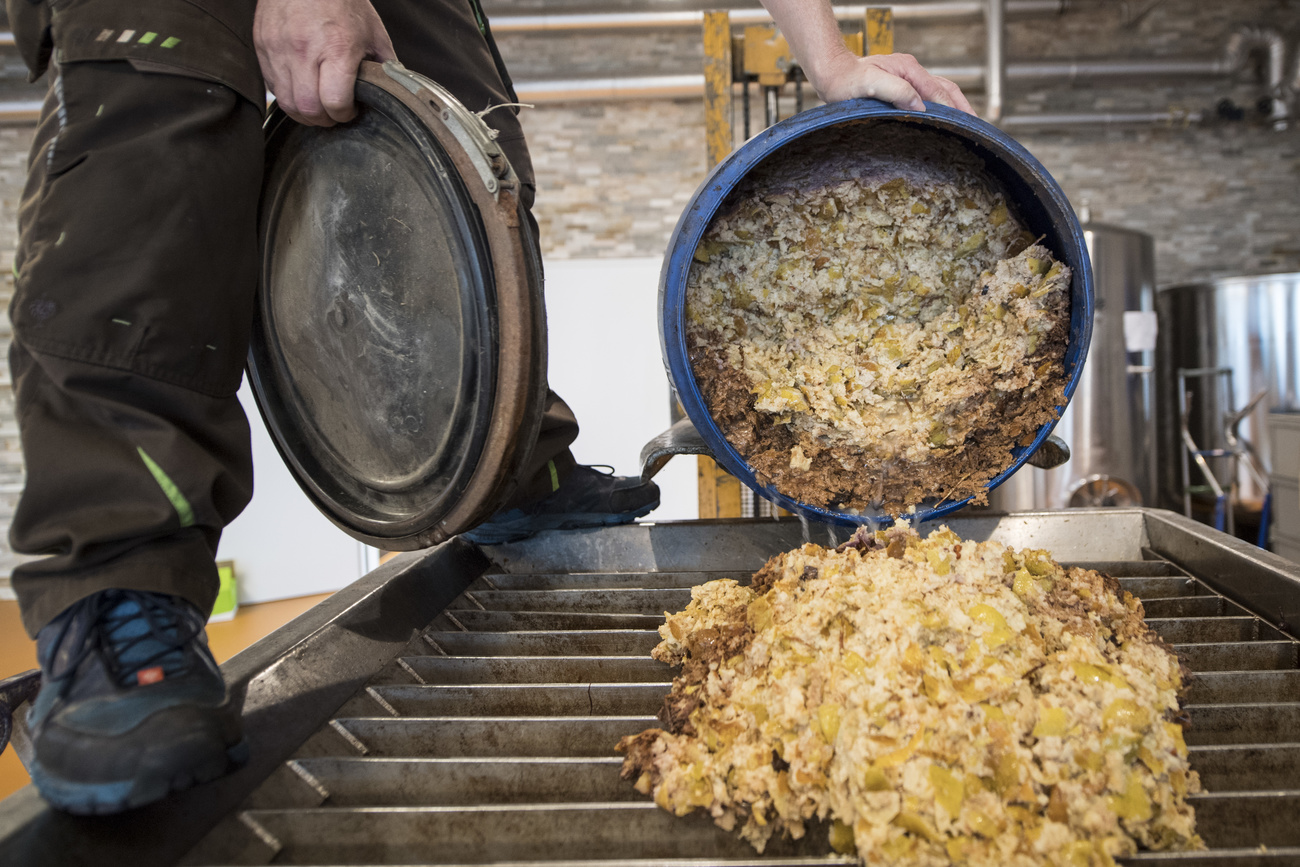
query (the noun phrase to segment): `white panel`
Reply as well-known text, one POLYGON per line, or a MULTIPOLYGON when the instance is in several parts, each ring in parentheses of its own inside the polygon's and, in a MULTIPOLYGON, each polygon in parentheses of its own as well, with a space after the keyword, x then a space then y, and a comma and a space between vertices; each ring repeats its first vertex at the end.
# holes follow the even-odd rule
POLYGON ((1272 412, 1267 415, 1274 476, 1292 480, 1300 479, 1300 413, 1272 412))
POLYGON ((255 475, 255 494, 248 508, 223 532, 218 551, 218 560, 233 560, 239 587, 239 603, 244 604, 328 592, 342 588, 362 575, 366 547, 335 527, 311 503, 284 466, 261 419, 246 381, 238 395, 251 424, 255 475))
POLYGON ((1294 480, 1271 476, 1270 480, 1273 497, 1272 503, 1273 533, 1278 536, 1285 537, 1295 540, 1300 539, 1300 485, 1294 480))
POLYGON ((1157 314, 1152 311, 1124 311, 1122 320, 1126 352, 1139 352, 1152 351, 1156 349, 1158 330, 1158 323, 1157 314))
MULTIPOLYGON (((658 278, 661 262, 658 258, 551 260, 546 262, 546 300, 549 334, 549 382, 574 410, 582 431, 572 450, 580 463, 612 465, 620 476, 640 473, 639 455, 642 445, 669 427, 670 388, 661 358, 657 309, 658 278)), ((662 492, 662 504, 649 518, 657 520, 693 519, 699 517, 695 457, 675 457, 656 478, 662 492)))

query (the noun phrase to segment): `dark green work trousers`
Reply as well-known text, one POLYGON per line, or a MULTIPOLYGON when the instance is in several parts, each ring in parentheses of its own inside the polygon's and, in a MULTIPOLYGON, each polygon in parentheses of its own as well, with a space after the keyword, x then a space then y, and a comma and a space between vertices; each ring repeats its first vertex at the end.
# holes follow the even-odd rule
MULTIPOLYGON (((209 611, 218 586, 214 557, 221 531, 250 501, 253 484, 248 425, 236 396, 248 344, 257 270, 256 218, 263 160, 263 86, 252 45, 253 0, 51 0, 8 0, 18 44, 35 72, 52 53, 51 85, 34 142, 20 211, 11 364, 28 481, 11 528, 12 547, 22 553, 48 555, 15 569, 13 584, 31 635, 74 601, 105 588, 126 588, 176 594, 209 611)), ((403 64, 442 83, 472 110, 515 100, 475 0, 374 0, 403 64)), ((574 464, 568 449, 578 430, 570 409, 552 393, 539 442, 520 482, 515 504, 544 494, 574 464)), ((487 115, 522 182, 526 206, 536 191, 531 162, 515 112, 503 109, 487 115)))

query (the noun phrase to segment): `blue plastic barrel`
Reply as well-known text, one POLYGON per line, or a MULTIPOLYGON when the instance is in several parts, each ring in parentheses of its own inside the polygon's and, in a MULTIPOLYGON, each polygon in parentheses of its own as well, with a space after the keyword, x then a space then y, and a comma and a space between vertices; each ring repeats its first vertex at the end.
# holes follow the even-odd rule
MULTIPOLYGON (((1029 152, 999 129, 971 115, 928 102, 926 112, 905 111, 874 99, 857 99, 820 106, 784 120, 753 137, 712 170, 696 192, 672 233, 661 274, 659 304, 662 351, 668 373, 684 408, 722 467, 763 497, 788 510, 820 522, 859 524, 895 517, 890 515, 847 513, 802 503, 758 482, 751 467, 723 436, 708 410, 697 385, 687 352, 685 314, 687 281, 695 249, 728 196, 754 168, 792 143, 844 125, 860 126, 864 140, 869 140, 873 121, 902 121, 959 143, 984 161, 987 172, 999 181, 1030 231, 1044 237, 1042 243, 1072 269, 1070 330, 1065 354, 1067 403, 1075 391, 1091 338, 1094 294, 1093 279, 1083 232, 1070 204, 1057 183, 1029 152)), ((990 489, 1007 479, 1049 435, 1055 422, 1043 426, 1030 446, 1014 448, 1011 465, 991 482, 990 489)), ((970 501, 942 502, 930 497, 906 517, 920 522, 949 514, 970 501)))

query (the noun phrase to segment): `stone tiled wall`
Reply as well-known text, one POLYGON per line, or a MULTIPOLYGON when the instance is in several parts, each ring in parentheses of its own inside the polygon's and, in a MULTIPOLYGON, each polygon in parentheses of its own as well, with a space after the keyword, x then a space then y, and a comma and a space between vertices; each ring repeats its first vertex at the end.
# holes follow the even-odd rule
POLYGON ((542 105, 523 114, 539 184, 539 199, 535 211, 541 227, 545 256, 557 258, 631 257, 660 254, 675 223, 705 172, 703 110, 698 101, 661 101, 572 106, 542 105))
MULTIPOLYGON (((1157 241, 1157 278, 1165 285, 1219 275, 1300 270, 1300 121, 1278 134, 1249 117, 1261 89, 1250 69, 1233 78, 1143 81, 1105 84, 1012 85, 1008 104, 1010 113, 1198 110, 1212 117, 1221 98, 1248 110, 1245 122, 1211 122, 1186 129, 1159 128, 1040 130, 1020 132, 1018 137, 1053 173, 1077 207, 1087 201, 1095 219, 1149 232, 1157 241)), ((703 113, 698 101, 657 101, 596 106, 543 105, 524 114, 540 176, 538 210, 548 257, 661 255, 683 203, 704 176, 703 113)), ((1300 4, 1263 0, 1210 4, 1193 0, 1168 0, 1159 4, 1077 3, 1067 14, 1014 19, 1008 27, 1010 61, 1075 58, 1218 58, 1233 30, 1244 25, 1268 26, 1284 34, 1290 46, 1288 64, 1296 64, 1300 39, 1300 4)), ((518 79, 588 74, 599 41, 588 35, 579 41, 512 35, 501 38, 501 48, 518 79)), ((929 64, 979 63, 982 59, 983 29, 979 22, 898 24, 897 46, 929 64)), ((620 36, 609 43, 633 74, 667 74, 686 71, 698 55, 697 34, 681 33, 675 39, 620 36)), ((526 0, 500 0, 494 12, 532 11, 526 0)), ((787 97, 782 113, 793 110, 787 97)))
POLYGON ((1252 128, 1228 127, 1212 130, 1161 130, 1096 132, 1084 135, 1038 134, 1022 140, 1058 180, 1076 207, 1088 202, 1094 220, 1145 231, 1156 238, 1157 282, 1163 286, 1220 276, 1300 270, 1300 135, 1252 128))
POLYGON ((508 62, 511 76, 518 81, 551 80, 598 77, 677 74, 699 74, 703 61, 703 47, 697 29, 686 28, 657 31, 648 30, 576 32, 559 35, 551 33, 506 33, 496 38, 499 48, 508 62), (611 58, 617 58, 617 65, 611 63, 611 58))
MULTIPOLYGON (((1045 131, 1019 134, 1018 138, 1053 174, 1077 208, 1089 205, 1093 219, 1147 232, 1156 239, 1158 281, 1163 285, 1234 274, 1300 271, 1300 127, 1280 133, 1244 123, 1208 128, 1088 129, 1065 133, 1045 131)), ((558 258, 661 255, 683 206, 704 176, 703 109, 696 101, 659 101, 575 107, 545 105, 524 113, 525 127, 531 137, 540 190, 536 211, 543 229, 544 254, 558 258)))

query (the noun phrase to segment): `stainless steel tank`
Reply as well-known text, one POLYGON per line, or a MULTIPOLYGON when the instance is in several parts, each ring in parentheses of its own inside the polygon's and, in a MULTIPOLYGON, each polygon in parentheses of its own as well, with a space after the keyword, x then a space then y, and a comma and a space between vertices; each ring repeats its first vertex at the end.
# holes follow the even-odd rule
POLYGON ((1157 325, 1155 307, 1154 245, 1152 237, 1137 231, 1096 223, 1082 224, 1092 266, 1095 289, 1095 311, 1092 345, 1075 395, 1054 432, 1069 444, 1073 456, 1066 465, 1049 471, 1025 466, 990 495, 990 507, 999 510, 1055 509, 1072 507, 1153 505, 1156 492, 1156 453, 1154 407, 1154 361, 1157 325))
MULTIPOLYGON (((1192 378, 1186 387, 1192 394, 1188 428, 1200 449, 1225 448, 1223 416, 1241 409, 1262 391, 1266 396, 1243 420, 1238 431, 1253 447, 1268 472, 1274 467, 1267 434, 1267 416, 1270 411, 1300 411, 1300 273, 1227 278, 1161 289, 1156 302, 1161 326, 1157 359, 1160 506, 1183 509, 1177 370, 1223 368, 1231 371, 1231 389, 1225 376, 1192 378)), ((1238 504, 1257 509, 1263 494, 1244 465, 1237 466, 1238 504)), ((1229 481, 1223 462, 1211 462, 1225 488, 1229 481)), ((1195 467, 1191 472, 1192 485, 1205 484, 1195 467)))

